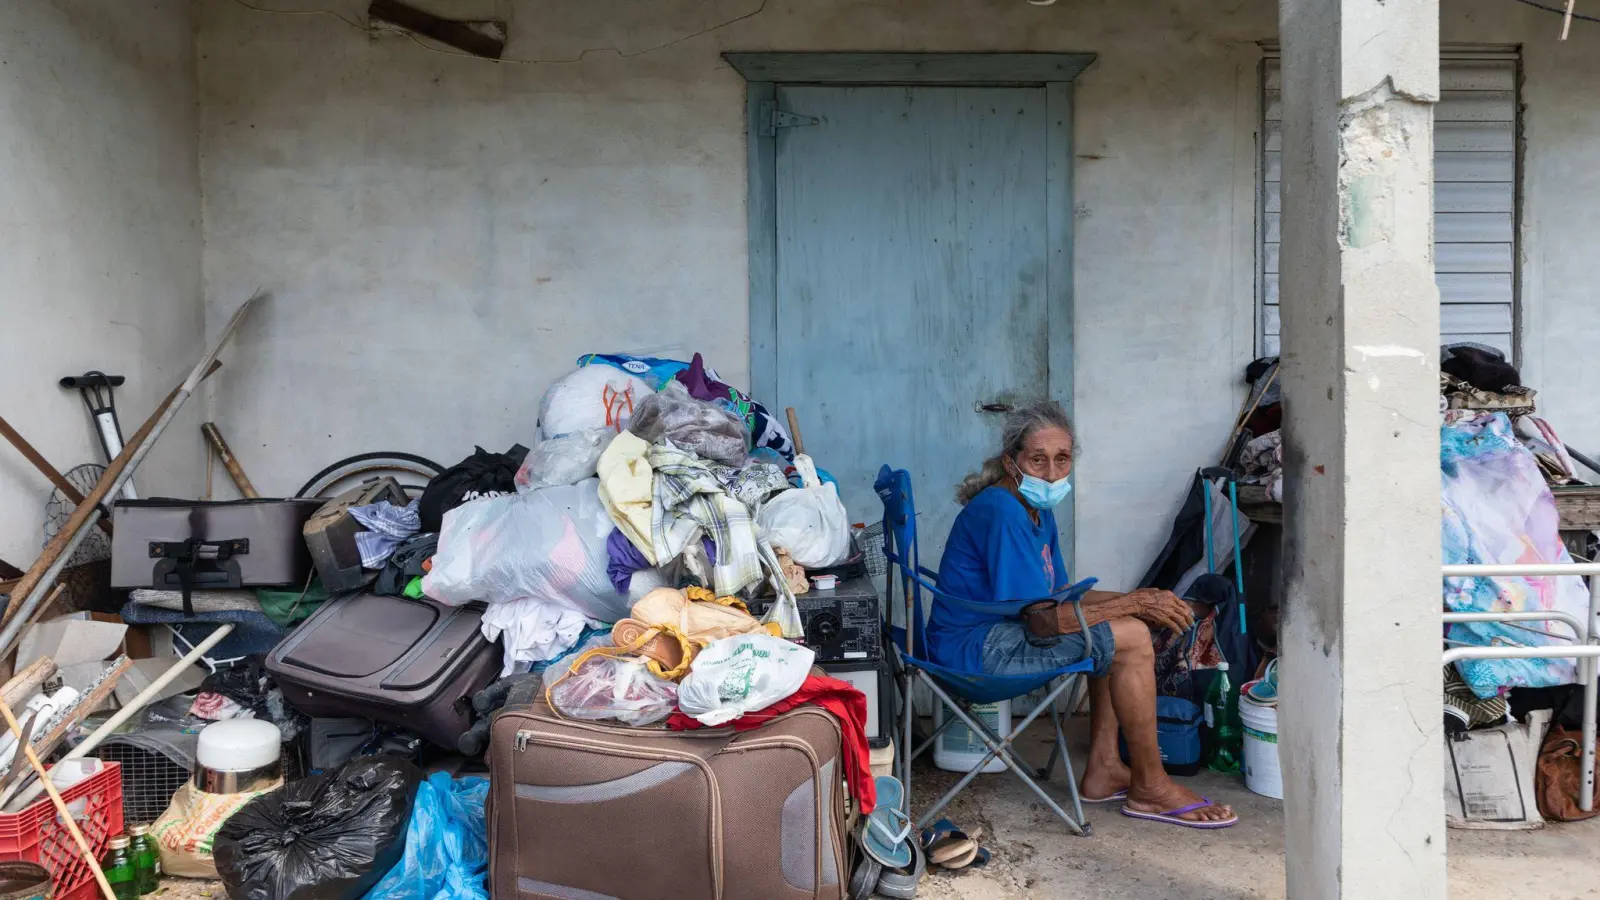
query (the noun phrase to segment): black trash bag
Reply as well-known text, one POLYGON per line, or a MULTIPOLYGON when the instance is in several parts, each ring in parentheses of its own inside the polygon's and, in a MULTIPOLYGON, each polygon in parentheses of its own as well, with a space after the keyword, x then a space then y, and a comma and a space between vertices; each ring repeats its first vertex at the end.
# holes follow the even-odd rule
POLYGON ((515 493, 514 476, 529 452, 527 447, 517 444, 504 453, 491 453, 478 446, 473 454, 430 480, 419 501, 418 510, 422 533, 436 533, 440 530, 444 513, 470 500, 515 493))
POLYGON ((232 816, 217 833, 213 850, 217 870, 233 900, 354 900, 366 894, 402 857, 413 804, 423 774, 416 766, 399 759, 362 757, 324 774, 288 783, 278 790, 255 798, 232 816))

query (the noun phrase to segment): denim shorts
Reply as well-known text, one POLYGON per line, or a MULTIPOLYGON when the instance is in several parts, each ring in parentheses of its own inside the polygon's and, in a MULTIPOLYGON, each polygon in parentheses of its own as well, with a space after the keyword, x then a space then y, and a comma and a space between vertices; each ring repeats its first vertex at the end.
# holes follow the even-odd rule
MULTIPOLYGON (((981 662, 984 673, 999 675, 1021 675, 1041 673, 1065 667, 1081 660, 1085 655, 1085 638, 1082 632, 1061 636, 1058 643, 1050 647, 1037 647, 1028 642, 1026 629, 1019 621, 1005 621, 992 626, 983 645, 981 662)), ((1093 639, 1092 657, 1094 665, 1091 675, 1104 677, 1109 671, 1114 653, 1114 636, 1109 622, 1101 622, 1090 627, 1089 632, 1093 639)))

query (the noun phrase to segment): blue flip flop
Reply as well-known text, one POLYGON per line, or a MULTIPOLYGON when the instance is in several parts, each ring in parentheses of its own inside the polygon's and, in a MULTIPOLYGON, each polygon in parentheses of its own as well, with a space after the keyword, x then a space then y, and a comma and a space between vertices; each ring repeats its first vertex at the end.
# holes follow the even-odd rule
POLYGON ((900 808, 904 798, 903 786, 892 776, 880 776, 875 779, 877 804, 873 812, 862 821, 859 839, 864 852, 885 867, 901 869, 909 867, 913 861, 913 849, 908 839, 913 829, 909 816, 900 808))

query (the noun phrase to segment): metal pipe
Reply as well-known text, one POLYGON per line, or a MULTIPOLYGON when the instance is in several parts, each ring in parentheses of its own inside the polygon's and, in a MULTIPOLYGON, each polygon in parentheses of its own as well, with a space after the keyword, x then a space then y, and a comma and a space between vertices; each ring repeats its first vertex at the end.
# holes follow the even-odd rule
POLYGON ((1583 576, 1588 575, 1600 575, 1600 563, 1575 563, 1561 564, 1544 563, 1540 564, 1451 564, 1442 566, 1442 577, 1542 576, 1563 575, 1583 576))
POLYGON ((1443 661, 1445 665, 1465 659, 1531 659, 1554 658, 1592 659, 1600 657, 1600 644, 1585 644, 1581 645, 1541 646, 1488 646, 1456 647, 1445 651, 1443 661))
MULTIPOLYGON (((1584 687, 1581 754, 1581 777, 1579 804, 1581 810, 1587 812, 1593 809, 1595 786, 1596 748, 1596 702, 1600 687, 1597 683, 1597 664, 1594 658, 1580 659, 1579 669, 1584 687)), ((1595 617, 1600 614, 1600 576, 1590 576, 1590 589, 1591 647, 1593 643, 1595 617)))
MULTIPOLYGON (((1566 625, 1572 629, 1578 640, 1587 640, 1589 633, 1587 625, 1576 617, 1558 610, 1542 610, 1538 611, 1497 612, 1452 612, 1443 614, 1443 621, 1447 624, 1455 624, 1473 622, 1504 623, 1526 621, 1555 621, 1566 625)), ((1558 639, 1567 639, 1559 635, 1548 635, 1558 639)))

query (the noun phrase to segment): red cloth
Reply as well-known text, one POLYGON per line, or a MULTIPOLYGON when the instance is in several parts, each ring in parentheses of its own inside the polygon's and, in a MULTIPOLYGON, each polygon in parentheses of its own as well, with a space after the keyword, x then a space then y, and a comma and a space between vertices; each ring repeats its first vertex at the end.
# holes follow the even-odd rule
MULTIPOLYGON (((876 806, 875 782, 870 769, 869 749, 865 729, 867 704, 865 695, 851 684, 825 676, 811 674, 794 694, 763 709, 746 714, 731 723, 735 730, 744 731, 761 727, 779 715, 806 704, 818 705, 839 719, 843 735, 843 758, 845 773, 852 795, 857 801, 861 814, 870 814, 876 806)), ((672 730, 694 730, 704 727, 699 721, 679 711, 674 711, 666 722, 672 730)))

